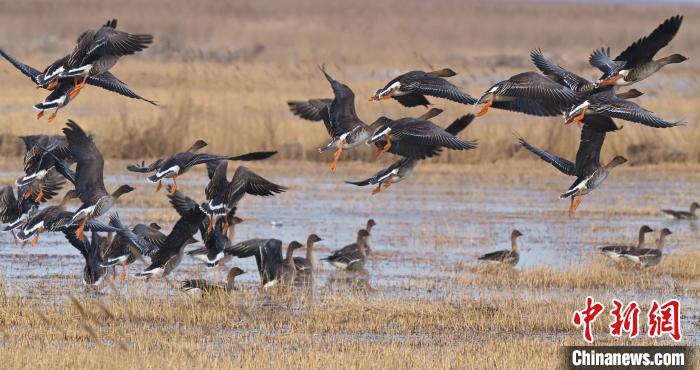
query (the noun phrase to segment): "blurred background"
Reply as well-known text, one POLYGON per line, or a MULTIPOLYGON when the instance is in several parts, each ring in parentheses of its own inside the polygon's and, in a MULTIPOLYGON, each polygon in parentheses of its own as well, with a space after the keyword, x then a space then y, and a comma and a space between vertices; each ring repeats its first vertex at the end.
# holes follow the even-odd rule
MULTIPOLYGON (((10 54, 39 69, 69 52, 81 31, 103 25, 109 18, 118 18, 120 29, 133 33, 152 33, 156 40, 146 51, 122 59, 112 72, 142 96, 159 101, 160 108, 88 86, 53 122, 36 121, 33 106, 47 95, 4 60, 0 60, 0 153, 6 156, 19 155, 22 149, 16 135, 59 132, 67 118, 72 118, 95 134, 104 155, 111 158, 144 159, 187 148, 198 137, 210 142, 209 151, 234 154, 250 150, 279 149, 278 160, 330 161, 331 155, 319 155, 315 149, 328 143, 322 123, 305 122, 291 115, 285 101, 333 96, 317 66, 324 63, 329 73, 355 90, 358 115, 369 124, 381 114, 396 118, 423 114, 424 107, 407 109, 392 101, 380 103, 366 101, 372 92, 397 75, 410 70, 430 70, 450 67, 459 74, 449 80, 477 98, 492 84, 517 73, 536 69, 529 61, 529 50, 539 47, 556 62, 592 80, 600 74, 586 62, 591 50, 609 45, 614 56, 674 14, 686 16, 678 36, 657 57, 679 52, 690 59, 681 64, 671 66, 634 87, 646 93, 636 102, 667 120, 686 119, 688 126, 670 129, 654 129, 623 122, 624 130, 608 137, 602 159, 619 154, 627 156, 632 164, 667 162, 696 163, 700 161, 700 130, 696 124, 700 114, 698 92, 700 88, 698 48, 700 6, 691 2, 648 2, 508 1, 406 0, 372 1, 309 0, 291 1, 119 1, 0 1, 0 46, 10 54)), ((514 135, 523 135, 534 144, 572 158, 578 145, 579 130, 572 126, 564 127, 562 117, 539 118, 492 109, 460 135, 481 142, 478 151, 446 152, 434 162, 489 163, 514 159, 535 163, 533 156, 520 151, 514 135)), ((444 127, 459 116, 472 112, 474 108, 431 98, 434 105, 446 111, 434 121, 444 127)), ((372 149, 344 152, 345 159, 373 159, 372 149)))

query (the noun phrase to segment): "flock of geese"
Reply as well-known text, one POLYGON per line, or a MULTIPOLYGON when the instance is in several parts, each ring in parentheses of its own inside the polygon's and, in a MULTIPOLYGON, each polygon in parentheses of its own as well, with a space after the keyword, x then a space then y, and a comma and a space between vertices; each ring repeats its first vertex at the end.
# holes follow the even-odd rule
MULTIPOLYGON (((109 192, 104 185, 104 160, 94 141, 75 121, 69 119, 61 135, 34 135, 21 137, 25 144, 24 175, 12 185, 0 189, 0 220, 17 241, 37 243, 43 232, 61 232, 84 257, 83 282, 98 285, 110 267, 122 266, 121 280, 125 280, 127 265, 149 257, 148 267, 135 275, 155 278, 168 276, 181 262, 185 247, 198 241, 194 236, 199 233, 204 246, 186 253, 194 259, 222 271, 224 264, 233 258, 255 257, 262 285, 266 288, 312 278, 315 267, 314 244, 323 240, 314 233, 306 238, 306 257, 293 257, 294 251, 305 246, 295 240, 289 243, 284 254, 282 240, 261 238, 235 243, 235 226, 244 220, 236 216, 238 204, 245 195, 268 197, 288 190, 243 166, 238 166, 229 180, 228 162, 265 160, 277 152, 253 152, 235 156, 205 153, 206 141, 198 140, 184 151, 146 163, 130 165, 128 171, 149 175, 145 180, 161 189, 164 181, 172 182, 166 186, 170 202, 180 217, 167 235, 157 223, 126 226, 116 212, 111 214, 107 223, 100 221, 124 195, 135 189, 124 184, 109 192), (195 166, 205 164, 209 180, 201 202, 186 195, 178 188, 177 179, 195 166), (56 205, 43 205, 58 195, 68 181, 73 186, 56 205), (74 212, 67 209, 68 202, 77 198, 81 204, 74 212)), ((430 120, 444 111, 433 107, 417 118, 380 117, 368 125, 356 114, 354 93, 350 87, 332 77, 323 66, 319 68, 331 88, 334 97, 288 101, 290 111, 303 119, 323 122, 331 141, 318 152, 334 151, 331 169, 335 173, 343 151, 367 145, 375 147, 377 156, 389 152, 401 158, 364 180, 347 182, 359 186, 374 185, 373 195, 409 177, 420 160, 437 156, 444 150, 471 150, 477 148, 477 140, 463 140, 457 136, 478 117, 494 108, 543 117, 563 115, 565 124, 576 122, 581 128, 581 142, 574 162, 533 146, 522 137, 519 144, 576 181, 559 197, 572 199, 568 215, 572 215, 585 195, 601 185, 613 168, 628 161, 619 155, 603 166, 599 156, 606 134, 620 130, 612 119, 624 120, 658 128, 675 127, 684 122, 663 120, 630 100, 643 94, 635 89, 621 92, 616 89, 646 79, 666 65, 683 62, 686 58, 678 54, 654 60, 654 56, 678 33, 683 17, 674 15, 613 59, 608 48, 595 50, 588 61, 603 74, 593 83, 552 62, 538 48, 529 54, 539 72, 523 72, 495 84, 476 100, 446 79, 457 74, 449 68, 429 72, 412 71, 396 77, 370 95, 369 100, 379 102, 393 99, 405 107, 430 106, 429 96, 477 106, 476 114, 464 114, 444 129, 430 120)), ((111 20, 98 29, 82 32, 73 50, 41 71, 26 65, 0 48, 0 54, 38 86, 51 92, 44 101, 36 105, 37 120, 50 110, 49 122, 88 84, 158 105, 136 93, 109 71, 122 57, 142 51, 153 42, 153 36, 117 30, 117 20, 111 20)), ((362 272, 370 252, 369 238, 376 221, 370 219, 357 233, 355 242, 322 259, 342 270, 362 272)), ((644 235, 652 230, 644 225, 637 246, 612 246, 601 248, 604 254, 616 260, 626 259, 644 267, 660 263, 664 238, 672 232, 663 228, 656 249, 644 248, 644 235)), ((183 281, 182 288, 187 291, 231 290, 241 268, 230 268, 226 285, 197 280, 183 281)), ((511 235, 511 249, 489 253, 478 259, 514 265, 519 261, 517 238, 523 234, 515 229, 511 235)), ((677 219, 697 219, 698 203, 693 203, 689 212, 663 210, 677 219)))

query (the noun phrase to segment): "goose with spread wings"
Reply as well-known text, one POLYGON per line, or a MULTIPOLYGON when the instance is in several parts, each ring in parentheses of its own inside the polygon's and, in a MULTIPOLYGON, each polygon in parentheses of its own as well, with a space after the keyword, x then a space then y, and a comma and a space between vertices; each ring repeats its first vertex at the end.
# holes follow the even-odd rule
POLYGON ((192 237, 199 229, 206 216, 198 207, 193 207, 183 215, 180 218, 175 224, 158 250, 151 256, 151 264, 142 271, 136 274, 136 276, 149 277, 164 277, 171 273, 181 262, 185 246, 189 244, 192 237))
POLYGON ((68 150, 71 156, 76 160, 75 191, 78 197, 83 203, 74 214, 73 222, 81 221, 80 225, 76 231, 76 235, 81 238, 86 223, 89 219, 98 217, 104 214, 113 207, 119 197, 134 190, 130 185, 121 185, 113 193, 108 193, 104 184, 104 160, 92 137, 87 134, 76 122, 68 119, 67 126, 62 130, 68 141, 68 150))
MULTIPOLYGON (((418 159, 405 157, 398 160, 387 167, 379 171, 369 178, 359 181, 346 181, 346 183, 358 186, 376 185, 377 187, 372 191, 372 195, 378 194, 383 189, 385 190, 393 184, 404 180, 410 177, 418 163, 418 159)), ((448 133, 456 136, 468 126, 474 119, 474 114, 468 114, 456 120, 444 130, 448 133)), ((422 153, 438 155, 442 148, 431 146, 422 147, 422 153)), ((378 149, 383 148, 386 144, 385 140, 380 140, 374 143, 378 149)), ((401 148, 393 148, 397 152, 402 151, 401 148)))
POLYGON ((523 72, 495 84, 486 91, 475 104, 482 106, 475 116, 479 117, 485 115, 490 107, 539 116, 556 116, 561 114, 563 107, 569 106, 578 101, 578 94, 566 86, 548 77, 535 72, 523 72))
POLYGON ((47 175, 40 179, 36 178, 32 181, 24 185, 17 187, 16 194, 12 186, 8 185, 0 189, 0 223, 4 224, 3 231, 11 231, 14 238, 15 237, 14 230, 23 226, 26 222, 36 211, 40 205, 55 197, 62 188, 65 183, 65 179, 51 170, 47 175))
POLYGON ((33 192, 33 186, 39 186, 38 192, 41 193, 41 186, 43 182, 36 180, 41 180, 50 173, 59 174, 73 184, 75 181, 75 174, 69 167, 74 161, 69 154, 67 138, 63 135, 30 135, 20 137, 25 146, 25 154, 23 159, 24 169, 24 175, 15 181, 18 187, 25 186, 29 186, 33 192))
POLYGON ((461 90, 456 86, 449 82, 445 78, 457 75, 453 70, 447 68, 441 70, 429 72, 419 71, 411 71, 403 74, 393 79, 382 88, 376 90, 374 94, 370 97, 369 101, 380 101, 392 98, 405 107, 427 106, 431 103, 426 99, 426 95, 450 100, 459 103, 467 105, 473 105, 477 100, 461 90))
POLYGON ((323 67, 319 67, 334 92, 334 99, 314 99, 306 101, 291 101, 287 103, 291 111, 302 118, 313 121, 322 120, 331 140, 325 147, 319 148, 319 152, 323 153, 331 149, 336 149, 331 167, 332 172, 336 171, 338 162, 343 150, 353 148, 365 143, 374 131, 375 126, 368 126, 358 117, 355 108, 355 94, 349 87, 330 76, 323 67))
POLYGON ((655 60, 653 59, 660 49, 668 45, 676 35, 683 21, 683 16, 677 15, 667 19, 650 34, 634 42, 615 58, 611 57, 609 48, 602 48, 594 51, 589 58, 590 64, 602 71, 603 75, 596 82, 596 86, 606 86, 610 85, 621 86, 629 85, 646 79, 668 64, 680 63, 688 59, 679 53, 655 60))
POLYGON ((147 173, 155 172, 155 174, 149 176, 147 180, 152 183, 158 183, 156 191, 160 190, 162 186, 162 180, 166 178, 171 178, 173 182, 172 192, 177 191, 177 177, 186 173, 194 166, 210 162, 231 161, 252 161, 266 159, 277 153, 276 151, 253 152, 237 156, 228 156, 200 153, 198 151, 208 145, 205 141, 200 139, 190 146, 186 151, 177 153, 170 156, 158 159, 148 165, 143 162, 139 164, 126 166, 130 172, 147 173))
POLYGON ((610 118, 599 116, 589 116, 584 119, 580 142, 575 163, 533 146, 523 138, 519 139, 521 145, 531 152, 552 165, 564 174, 577 177, 575 181, 566 192, 560 195, 561 199, 572 198, 568 213, 570 217, 579 205, 583 196, 600 186, 614 168, 619 165, 625 163, 627 159, 619 155, 606 165, 600 165, 600 152, 607 132, 612 132, 619 129, 610 118))
POLYGON ((282 249, 283 245, 282 241, 275 239, 253 239, 238 243, 231 248, 226 252, 239 258, 255 257, 257 267, 260 275, 262 287, 266 289, 279 285, 287 287, 293 282, 296 275, 296 269, 293 254, 294 250, 302 248, 302 244, 296 241, 292 241, 288 245, 285 258, 283 258, 282 249))
MULTIPOLYGON (((287 190, 287 188, 271 182, 244 166, 239 166, 236 170, 230 182, 227 177, 228 161, 208 162, 207 167, 210 180, 205 190, 206 202, 201 205, 202 211, 213 218, 214 216, 223 215, 231 211, 246 194, 266 197, 281 193, 287 190)), ((227 218, 224 218, 224 234, 228 228, 227 218)))
MULTIPOLYGON (((367 144, 374 144, 377 148, 377 155, 388 152, 412 159, 423 159, 438 155, 441 148, 456 150, 468 150, 477 148, 477 141, 466 141, 458 138, 452 133, 430 121, 430 111, 423 116, 416 118, 405 118, 394 120, 384 117, 379 118, 376 123, 377 127, 375 133, 368 139, 367 144)), ((451 124, 451 130, 457 132, 466 127, 473 119, 474 115, 464 115, 451 124)))

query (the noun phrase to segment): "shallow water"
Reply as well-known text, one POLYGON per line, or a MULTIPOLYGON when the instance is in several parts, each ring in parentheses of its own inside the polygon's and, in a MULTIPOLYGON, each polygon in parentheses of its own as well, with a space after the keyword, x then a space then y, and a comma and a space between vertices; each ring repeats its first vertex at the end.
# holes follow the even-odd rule
MULTIPOLYGON (((666 252, 670 254, 697 248, 700 235, 696 223, 665 220, 655 209, 669 207, 684 209, 698 193, 693 193, 700 176, 677 170, 662 177, 652 171, 623 171, 612 175, 604 186, 585 198, 575 217, 566 217, 567 201, 558 199, 558 195, 567 188, 571 179, 548 172, 509 171, 478 173, 428 170, 375 196, 369 194, 372 189, 343 184, 341 180, 361 178, 371 173, 373 165, 351 166, 343 172, 342 165, 337 175, 314 170, 295 175, 289 168, 280 171, 275 165, 258 170, 262 175, 291 188, 287 193, 268 199, 248 197, 239 208, 239 216, 249 219, 237 227, 237 240, 265 237, 304 242, 309 233, 316 233, 324 239, 317 247, 316 258, 352 242, 357 231, 371 217, 378 222, 370 237, 374 255, 368 265, 370 284, 385 294, 423 298, 455 294, 453 283, 448 288, 436 282, 462 272, 449 267, 457 263, 477 264, 477 257, 486 252, 510 247, 509 234, 514 227, 522 232, 519 270, 540 267, 562 269, 593 261, 597 247, 608 244, 633 243, 642 223, 658 230, 668 226, 674 233, 668 240, 666 252)), ((48 299, 64 296, 62 289, 78 287, 84 259, 65 240, 62 234, 43 234, 39 246, 16 246, 8 232, 0 236, 0 273, 6 284, 5 289, 12 294, 42 296, 48 299)), ((108 189, 125 182, 136 186, 138 195, 128 195, 119 207, 119 214, 129 223, 159 221, 167 230, 177 215, 170 208, 163 193, 153 193, 152 184, 146 184, 142 177, 120 173, 116 176, 108 176, 108 189), (144 210, 138 206, 145 199, 157 199, 156 205, 148 207, 146 215, 158 215, 153 219, 143 219, 144 210)), ((215 273, 185 256, 182 265, 172 274, 171 279, 203 277, 213 279, 215 273)), ((194 172, 177 181, 179 189, 198 200, 203 200, 204 177, 201 172, 194 172)), ((244 286, 254 286, 258 281, 254 259, 229 261, 249 272, 238 279, 244 286)), ((331 266, 320 264, 320 272, 316 279, 318 289, 329 287, 329 277, 336 274, 331 266)), ((554 289, 534 293, 551 298, 567 295, 567 291, 554 289)), ((624 292, 629 298, 655 297, 653 292, 624 292)), ((691 318, 700 316, 696 302, 687 309, 691 318)), ((464 289, 460 294, 484 295, 483 289, 464 289)), ((138 262, 130 267, 130 275, 144 267, 138 262)), ((485 293, 494 295, 523 294, 506 291, 485 293)), ((694 342, 700 341, 696 327, 690 336, 694 342)), ((14 178, 17 173, 0 173, 0 178, 14 178)))

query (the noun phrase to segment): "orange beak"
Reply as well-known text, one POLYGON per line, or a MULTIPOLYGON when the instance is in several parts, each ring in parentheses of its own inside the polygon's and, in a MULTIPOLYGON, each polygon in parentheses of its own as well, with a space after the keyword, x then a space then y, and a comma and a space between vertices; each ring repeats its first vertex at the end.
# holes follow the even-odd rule
POLYGON ((615 75, 609 78, 604 80, 599 83, 599 86, 606 86, 614 84, 616 81, 623 77, 623 75, 618 73, 618 74, 615 75))
POLYGON ((571 118, 565 122, 565 125, 568 125, 574 122, 578 122, 580 126, 580 123, 583 119, 585 115, 586 111, 585 107, 581 112, 581 113, 571 118))

